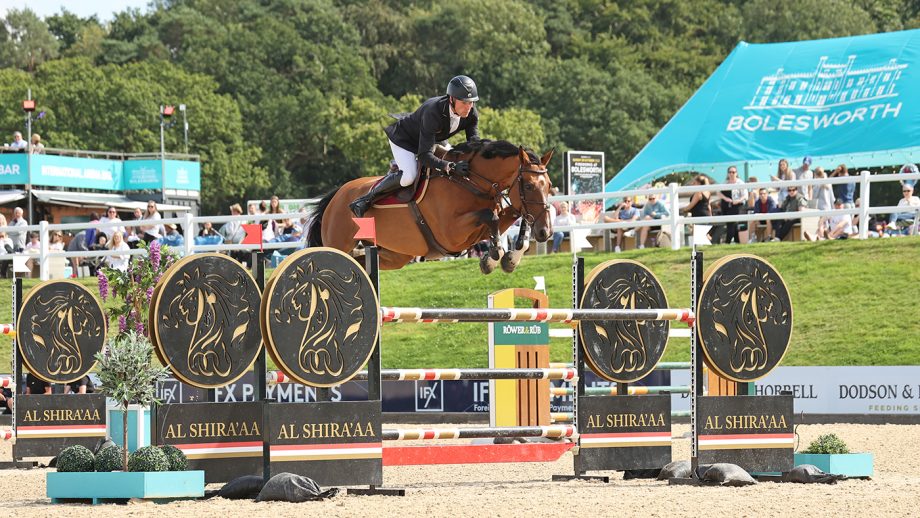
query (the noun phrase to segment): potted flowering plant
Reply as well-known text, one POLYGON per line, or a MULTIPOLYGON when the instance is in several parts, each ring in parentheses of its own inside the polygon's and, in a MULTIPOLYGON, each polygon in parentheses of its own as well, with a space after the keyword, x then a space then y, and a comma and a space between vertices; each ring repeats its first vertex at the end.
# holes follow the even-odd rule
POLYGON ((109 303, 109 318, 118 318, 120 332, 109 340, 104 350, 96 355, 100 382, 100 391, 116 402, 122 415, 121 437, 124 448, 113 446, 102 450, 88 470, 71 469, 48 473, 46 477, 46 494, 57 502, 72 500, 117 501, 133 498, 153 498, 164 499, 202 496, 204 491, 204 471, 184 471, 188 463, 180 451, 170 446, 142 446, 129 455, 129 406, 138 405, 142 408, 158 403, 155 391, 156 383, 166 377, 168 369, 154 361, 148 330, 145 326, 150 301, 155 284, 177 257, 154 241, 148 249, 148 257, 132 260, 126 269, 100 268, 98 275, 100 294, 105 301, 111 296, 115 304, 109 303))
MULTIPOLYGON (((177 261, 177 256, 169 247, 163 246, 156 240, 147 245, 141 241, 139 248, 147 250, 147 257, 135 256, 124 269, 101 267, 97 273, 99 292, 103 302, 107 301, 106 310, 109 321, 117 320, 119 336, 132 331, 136 335, 136 339, 145 344, 148 350, 152 350, 147 327, 149 308, 155 285, 170 266, 177 261)), ((127 428, 120 430, 119 421, 110 417, 119 409, 109 408, 109 433, 117 442, 123 436, 127 441, 120 444, 129 452, 149 443, 149 437, 138 436, 137 432, 142 431, 147 428, 140 423, 149 417, 149 407, 139 403, 124 408, 127 412, 120 421, 127 428), (131 434, 126 433, 129 426, 135 431, 131 434)))

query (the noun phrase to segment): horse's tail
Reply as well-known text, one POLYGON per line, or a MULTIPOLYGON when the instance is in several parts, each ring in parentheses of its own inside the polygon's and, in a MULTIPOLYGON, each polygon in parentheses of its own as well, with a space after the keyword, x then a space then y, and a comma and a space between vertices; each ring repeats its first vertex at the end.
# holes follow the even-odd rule
POLYGON ((319 247, 323 246, 321 232, 323 215, 325 211, 332 199, 338 191, 340 187, 336 187, 325 195, 323 197, 316 206, 312 213, 308 233, 308 247, 319 247))

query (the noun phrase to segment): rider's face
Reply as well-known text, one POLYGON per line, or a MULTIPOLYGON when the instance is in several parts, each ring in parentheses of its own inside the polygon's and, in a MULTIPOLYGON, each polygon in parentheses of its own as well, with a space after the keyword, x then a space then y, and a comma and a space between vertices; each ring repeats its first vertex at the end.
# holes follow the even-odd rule
POLYGON ((454 99, 454 112, 462 118, 464 118, 468 116, 475 102, 470 102, 457 99, 454 99))

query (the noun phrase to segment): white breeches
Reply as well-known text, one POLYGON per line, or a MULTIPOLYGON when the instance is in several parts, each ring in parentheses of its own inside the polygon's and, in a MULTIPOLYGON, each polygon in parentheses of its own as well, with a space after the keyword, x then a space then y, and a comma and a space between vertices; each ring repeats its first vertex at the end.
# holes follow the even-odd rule
POLYGON ((404 149, 395 144, 391 141, 389 141, 392 153, 398 167, 402 172, 400 183, 403 187, 411 185, 415 180, 417 176, 418 166, 418 162, 416 156, 413 152, 404 149))

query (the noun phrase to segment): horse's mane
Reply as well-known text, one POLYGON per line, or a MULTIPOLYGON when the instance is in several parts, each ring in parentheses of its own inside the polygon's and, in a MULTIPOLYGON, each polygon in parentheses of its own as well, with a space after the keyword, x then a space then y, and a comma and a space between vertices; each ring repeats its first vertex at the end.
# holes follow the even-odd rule
MULTIPOLYGON (((520 148, 516 145, 504 140, 479 140, 466 142, 460 144, 450 150, 450 154, 458 155, 477 154, 487 159, 498 158, 507 158, 518 155, 520 148)), ((532 163, 539 163, 539 159, 531 149, 524 149, 532 163)))

